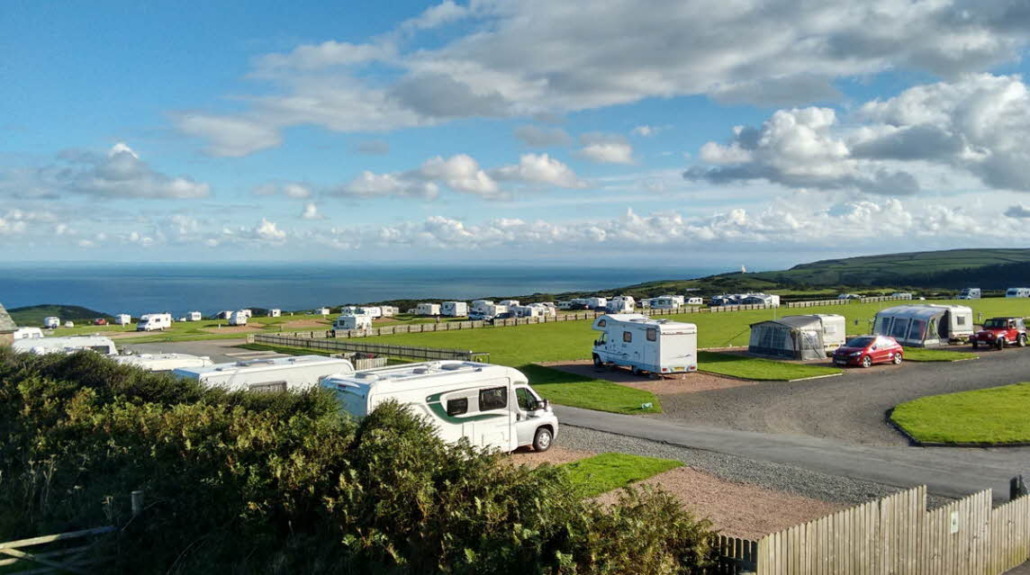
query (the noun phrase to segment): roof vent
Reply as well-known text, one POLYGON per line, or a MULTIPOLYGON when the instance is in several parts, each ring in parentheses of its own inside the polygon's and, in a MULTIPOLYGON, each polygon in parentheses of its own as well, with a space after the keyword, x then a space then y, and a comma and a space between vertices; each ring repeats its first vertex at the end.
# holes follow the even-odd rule
POLYGON ((450 371, 461 369, 464 365, 461 363, 446 363, 441 366, 441 369, 446 370, 452 370, 450 371))
POLYGON ((425 374, 429 372, 429 369, 425 367, 419 367, 414 369, 413 368, 413 373, 417 375, 420 375, 425 374))

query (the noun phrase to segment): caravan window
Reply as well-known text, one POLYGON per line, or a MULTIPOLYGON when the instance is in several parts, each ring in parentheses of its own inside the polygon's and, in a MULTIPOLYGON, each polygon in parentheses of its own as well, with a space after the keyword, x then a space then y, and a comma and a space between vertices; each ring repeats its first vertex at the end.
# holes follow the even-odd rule
POLYGON ((959 326, 964 326, 966 322, 966 316, 956 315, 956 325, 959 326))
POLYGON ((632 341, 632 333, 628 331, 624 331, 623 334, 623 341, 627 343, 633 342, 632 341))
POLYGON ((908 339, 915 341, 920 341, 924 339, 924 333, 923 331, 926 323, 922 320, 913 319, 909 330, 908 339))
POLYGON ((507 406, 507 387, 497 387, 480 390, 479 395, 479 407, 480 411, 485 411, 499 409, 505 409, 507 406))
POLYGON ((646 331, 646 335, 647 341, 653 341, 651 342, 657 341, 657 328, 648 328, 646 331))
POLYGON ((904 340, 909 327, 909 319, 905 318, 895 318, 890 335, 898 340, 904 340))
POLYGON ((890 316, 883 316, 877 318, 875 323, 874 332, 875 334, 888 335, 892 317, 890 316))
POLYGON ((449 399, 446 404, 446 411, 449 416, 461 415, 467 413, 468 409, 468 398, 455 398, 453 399, 449 399))

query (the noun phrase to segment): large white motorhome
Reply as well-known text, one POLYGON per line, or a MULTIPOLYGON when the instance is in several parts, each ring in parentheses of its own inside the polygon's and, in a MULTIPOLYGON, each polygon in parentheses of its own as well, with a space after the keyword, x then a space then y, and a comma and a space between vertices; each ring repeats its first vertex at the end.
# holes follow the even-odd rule
POLYGON ((163 330, 172 326, 172 316, 168 313, 157 313, 153 314, 146 314, 141 316, 135 331, 146 331, 163 330))
POLYGON ((44 327, 47 329, 57 329, 60 325, 60 318, 53 316, 49 316, 44 318, 44 327))
POLYGON ((342 331, 366 331, 372 328, 373 322, 370 316, 363 314, 357 314, 353 315, 341 315, 333 322, 333 330, 342 331))
POLYGON ((635 299, 631 296, 623 296, 619 295, 612 298, 607 302, 606 311, 610 313, 631 313, 635 310, 636 304, 635 299))
POLYGON ((466 302, 456 301, 448 301, 441 304, 440 311, 441 315, 451 317, 462 317, 467 316, 469 312, 468 305, 466 302))
POLYGON ((160 372, 169 372, 181 368, 192 368, 209 366, 214 364, 209 357, 175 353, 159 353, 157 354, 139 354, 111 356, 113 360, 119 364, 136 366, 149 371, 160 372))
POLYGON ((353 364, 347 360, 310 355, 301 356, 251 360, 197 367, 174 369, 173 374, 179 378, 196 380, 209 387, 220 387, 233 391, 247 390, 258 391, 297 391, 309 389, 317 385, 322 378, 335 374, 350 374, 354 372, 353 364))
POLYGON ((438 316, 441 312, 441 308, 440 304, 432 303, 418 303, 415 309, 415 315, 426 316, 438 316))
POLYGON ((531 388, 525 375, 510 367, 464 361, 436 361, 364 370, 348 376, 336 375, 325 378, 320 385, 334 392, 344 411, 356 417, 366 416, 380 404, 389 400, 396 401, 431 424, 439 437, 448 442, 456 442, 465 437, 472 445, 512 451, 522 446, 532 446, 538 451, 545 451, 551 446, 558 433, 558 422, 549 405, 531 388))
POLYGON ((594 320, 593 329, 603 333, 594 343, 592 358, 596 366, 611 365, 629 367, 635 374, 644 371, 657 375, 676 373, 693 372, 697 370, 697 328, 695 324, 651 319, 641 314, 605 314, 594 320))
POLYGON ((960 292, 957 299, 964 300, 981 299, 982 293, 980 288, 963 288, 960 292))
POLYGON ((250 317, 250 315, 246 312, 250 310, 239 310, 232 313, 228 319, 228 325, 233 326, 246 326, 250 317))
POLYGON ((1030 288, 1024 287, 1013 287, 1007 289, 1005 296, 1007 298, 1025 298, 1030 297, 1030 288))
POLYGON ((35 338, 15 340, 11 346, 14 351, 25 353, 33 353, 37 355, 43 355, 55 353, 72 353, 83 350, 90 350, 106 355, 117 355, 117 349, 113 341, 109 337, 95 336, 69 336, 65 337, 35 338))

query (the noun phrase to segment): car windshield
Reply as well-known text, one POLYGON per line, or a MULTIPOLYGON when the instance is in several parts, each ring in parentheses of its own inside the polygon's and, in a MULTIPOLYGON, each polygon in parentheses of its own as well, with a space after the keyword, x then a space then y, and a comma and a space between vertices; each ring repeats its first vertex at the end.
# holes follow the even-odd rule
POLYGON ((857 337, 850 340, 846 343, 846 347, 865 347, 875 341, 875 337, 865 336, 861 337, 857 337))
POLYGON ((1002 328, 1006 327, 1007 320, 1003 318, 993 318, 987 320, 984 324, 984 328, 990 329, 993 328, 1002 328))

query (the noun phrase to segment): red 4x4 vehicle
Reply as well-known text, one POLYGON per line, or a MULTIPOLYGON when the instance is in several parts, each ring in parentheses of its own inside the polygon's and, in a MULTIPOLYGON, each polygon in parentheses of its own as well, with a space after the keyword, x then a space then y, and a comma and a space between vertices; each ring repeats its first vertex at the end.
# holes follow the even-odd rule
POLYGON ((1027 330, 1023 319, 1016 317, 998 317, 989 319, 984 322, 983 329, 971 336, 970 340, 974 349, 981 344, 1002 348, 1007 345, 1017 345, 1024 348, 1027 344, 1027 330))

